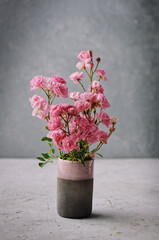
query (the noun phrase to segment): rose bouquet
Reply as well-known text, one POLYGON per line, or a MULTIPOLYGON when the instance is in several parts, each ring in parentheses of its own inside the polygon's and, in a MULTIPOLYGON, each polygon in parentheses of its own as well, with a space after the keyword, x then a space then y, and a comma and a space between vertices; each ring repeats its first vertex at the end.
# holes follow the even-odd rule
POLYGON ((85 161, 88 160, 94 159, 96 153, 101 156, 98 152, 103 145, 103 144, 107 144, 108 139, 115 130, 115 125, 118 119, 114 117, 110 117, 103 110, 109 108, 110 104, 104 94, 104 89, 100 83, 107 80, 105 71, 98 68, 101 59, 99 57, 93 62, 93 52, 90 50, 87 51, 83 51, 77 56, 81 60, 75 65, 82 72, 75 72, 70 75, 70 79, 76 84, 78 84, 82 87, 83 93, 77 92, 71 92, 69 97, 73 100, 73 104, 63 103, 56 105, 52 105, 56 97, 68 98, 68 89, 65 81, 61 76, 53 75, 52 77, 36 76, 31 80, 31 90, 39 89, 45 93, 47 100, 39 95, 35 95, 31 98, 29 100, 33 109, 32 115, 44 120, 48 124, 44 127, 48 130, 47 136, 40 139, 43 141, 47 141, 50 149, 48 153, 42 153, 42 157, 36 157, 40 161, 39 166, 42 167, 47 163, 51 162, 55 157, 59 157, 64 160, 78 161, 85 165, 85 161), (84 72, 91 83, 87 91, 83 84, 84 72), (55 156, 55 152, 53 145, 57 146, 59 152, 59 156, 55 156), (100 124, 104 125, 105 130, 100 130, 99 126, 100 124))

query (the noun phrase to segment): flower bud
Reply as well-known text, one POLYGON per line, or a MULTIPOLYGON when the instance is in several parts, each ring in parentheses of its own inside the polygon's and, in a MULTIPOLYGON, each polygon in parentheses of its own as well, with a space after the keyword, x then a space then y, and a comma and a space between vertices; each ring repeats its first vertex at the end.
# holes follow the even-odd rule
POLYGON ((102 60, 100 58, 99 56, 96 60, 98 63, 102 60))

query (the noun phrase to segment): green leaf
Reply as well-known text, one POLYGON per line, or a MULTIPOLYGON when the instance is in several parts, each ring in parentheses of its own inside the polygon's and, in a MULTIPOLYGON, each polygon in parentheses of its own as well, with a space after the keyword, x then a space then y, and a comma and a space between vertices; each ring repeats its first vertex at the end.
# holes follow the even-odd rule
POLYGON ((103 158, 103 156, 101 154, 97 153, 94 154, 96 154, 103 158))
POLYGON ((45 159, 49 159, 51 156, 47 153, 41 153, 42 155, 45 159))
POLYGON ((53 146, 49 143, 47 144, 51 147, 53 146))
POLYGON ((43 141, 47 141, 52 142, 52 139, 47 137, 44 137, 40 140, 43 141))
POLYGON ((41 168, 45 166, 46 163, 39 163, 39 165, 41 168))
POLYGON ((37 157, 37 159, 41 161, 45 161, 45 159, 41 157, 37 157))
POLYGON ((55 153, 55 149, 52 149, 52 153, 54 154, 55 153))
POLYGON ((49 130, 48 126, 45 126, 45 129, 49 131, 49 130))

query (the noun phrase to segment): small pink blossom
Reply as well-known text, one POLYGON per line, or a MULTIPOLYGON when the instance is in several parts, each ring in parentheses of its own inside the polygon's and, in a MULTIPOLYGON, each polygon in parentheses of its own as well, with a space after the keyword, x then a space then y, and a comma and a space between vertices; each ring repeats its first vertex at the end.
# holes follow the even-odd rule
POLYGON ((107 80, 106 75, 105 77, 106 73, 104 70, 98 69, 97 68, 96 73, 99 78, 104 80, 105 82, 107 80))
POLYGON ((60 96, 64 98, 67 98, 68 96, 68 87, 64 84, 62 84, 58 82, 56 82, 54 86, 53 93, 57 95, 55 96, 60 96))
POLYGON ((87 138, 88 143, 96 143, 99 139, 99 129, 97 125, 95 124, 90 124, 89 128, 89 132, 87 138))
POLYGON ((63 84, 66 84, 66 81, 61 77, 57 75, 53 75, 52 78, 53 81, 56 82, 63 84))
POLYGON ((111 117, 110 120, 111 120, 111 124, 117 123, 118 122, 118 118, 114 117, 111 117))
POLYGON ((84 92, 86 93, 82 93, 80 96, 83 100, 88 101, 92 104, 93 103, 95 102, 97 98, 96 99, 96 95, 91 92, 84 92))
POLYGON ((63 109, 61 105, 60 105, 52 105, 50 108, 50 116, 54 118, 54 117, 58 117, 61 113, 62 115, 63 109))
POLYGON ((61 122, 61 117, 56 117, 54 118, 50 118, 48 125, 49 130, 51 131, 55 130, 59 128, 62 128, 63 130, 64 125, 62 121, 61 122))
POLYGON ((85 67, 89 69, 89 70, 93 68, 94 64, 92 63, 92 59, 90 58, 88 59, 86 59, 85 62, 85 67))
POLYGON ((70 98, 75 101, 79 99, 80 97, 80 96, 79 92, 71 92, 70 94, 70 98))
MULTIPOLYGON (((104 88, 102 86, 99 82, 100 81, 93 81, 92 84, 92 91, 95 93, 103 93, 104 92, 104 88)), ((91 88, 88 89, 91 90, 91 88)))
POLYGON ((77 101, 75 103, 75 107, 80 111, 86 110, 91 107, 91 104, 89 102, 82 100, 77 101))
POLYGON ((96 95, 97 97, 98 102, 99 100, 99 106, 103 109, 111 107, 110 106, 110 104, 104 95, 105 94, 100 93, 96 95))
POLYGON ((101 111, 100 111, 99 115, 98 113, 96 114, 99 119, 100 119, 101 123, 102 123, 108 128, 109 127, 111 122, 110 118, 105 112, 101 111))
POLYGON ((41 85, 45 79, 45 77, 41 75, 42 76, 35 76, 30 82, 30 84, 33 86, 29 89, 33 90, 39 88, 37 87, 41 87, 41 85))
POLYGON ((92 57, 93 57, 90 50, 86 50, 88 51, 83 51, 79 53, 77 57, 83 62, 86 62, 84 61, 88 59, 92 59, 92 57))
POLYGON ((83 62, 78 62, 76 65, 77 68, 81 70, 83 70, 85 67, 85 63, 83 62))
POLYGON ((34 109, 32 113, 32 116, 35 116, 37 113, 38 115, 36 116, 40 118, 43 119, 48 115, 49 109, 49 105, 47 104, 47 100, 45 99, 40 96, 36 95, 33 96, 33 97, 28 100, 31 102, 32 109, 33 107, 34 109))
POLYGON ((43 82, 42 81, 41 87, 45 90, 50 90, 53 94, 54 92, 54 88, 55 84, 53 80, 51 79, 53 78, 48 77, 47 76, 43 82))
POLYGON ((72 80, 76 83, 78 83, 81 79, 81 78, 85 77, 84 76, 83 72, 79 73, 80 72, 75 72, 73 73, 69 76, 71 80, 72 80))
POLYGON ((107 141, 109 137, 109 134, 107 132, 101 131, 99 133, 99 140, 105 144, 107 144, 107 141))
POLYGON ((52 138, 55 145, 56 144, 61 150, 62 148, 62 141, 66 136, 66 134, 63 130, 59 129, 58 130, 50 131, 47 135, 47 137, 52 138))
POLYGON ((75 140, 73 136, 74 135, 69 135, 71 136, 65 137, 62 141, 63 152, 64 151, 66 153, 70 152, 76 149, 78 152, 79 150, 79 145, 75 143, 77 142, 75 140))

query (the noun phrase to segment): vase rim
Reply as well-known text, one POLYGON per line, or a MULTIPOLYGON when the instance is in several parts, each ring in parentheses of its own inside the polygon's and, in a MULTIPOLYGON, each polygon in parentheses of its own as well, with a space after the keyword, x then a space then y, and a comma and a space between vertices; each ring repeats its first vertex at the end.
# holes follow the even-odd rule
POLYGON ((70 180, 81 180, 92 179, 94 174, 94 160, 86 160, 85 162, 85 166, 78 161, 71 162, 73 161, 69 160, 65 160, 58 158, 58 171, 57 176, 60 178, 70 180))

